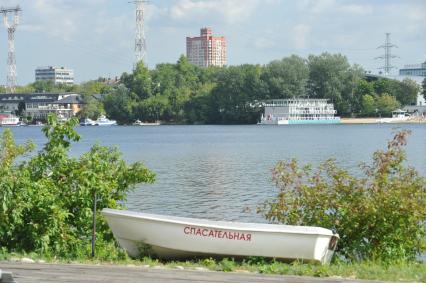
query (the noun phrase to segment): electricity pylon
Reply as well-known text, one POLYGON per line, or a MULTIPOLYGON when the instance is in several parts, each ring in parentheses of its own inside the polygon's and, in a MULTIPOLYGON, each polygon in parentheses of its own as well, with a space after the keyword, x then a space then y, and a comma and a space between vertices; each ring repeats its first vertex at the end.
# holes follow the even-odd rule
POLYGON ((391 50, 394 47, 398 48, 397 47, 397 46, 391 43, 390 40, 390 33, 386 33, 386 39, 385 44, 378 47, 379 48, 381 48, 385 49, 385 54, 374 59, 384 59, 385 63, 386 64, 378 69, 383 69, 386 76, 389 75, 391 70, 396 67, 391 65, 391 59, 394 58, 398 58, 398 56, 394 55, 392 55, 391 50))
POLYGON ((146 45, 146 41, 144 28, 145 22, 145 3, 149 2, 145 0, 137 0, 135 1, 128 2, 136 5, 136 21, 135 44, 135 59, 134 68, 136 68, 137 64, 141 61, 145 61, 146 59, 147 50, 146 45))
POLYGON ((0 7, 0 13, 3 13, 4 24, 8 31, 8 58, 7 62, 9 71, 7 77, 7 86, 12 94, 14 93, 16 88, 17 82, 17 73, 15 51, 14 38, 15 32, 19 23, 19 14, 21 10, 19 5, 14 8, 6 8, 0 7), (9 24, 9 19, 8 14, 13 14, 13 22, 9 24))

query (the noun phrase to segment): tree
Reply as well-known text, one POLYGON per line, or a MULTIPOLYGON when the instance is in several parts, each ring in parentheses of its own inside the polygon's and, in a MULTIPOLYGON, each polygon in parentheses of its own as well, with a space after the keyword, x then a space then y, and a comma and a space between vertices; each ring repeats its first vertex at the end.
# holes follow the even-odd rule
POLYGON ((423 78, 422 85, 422 93, 425 100, 426 100, 426 77, 424 80, 423 78))
POLYGON ((262 69, 259 65, 243 65, 239 66, 232 66, 225 69, 219 75, 218 83, 212 91, 212 95, 210 101, 210 118, 209 123, 229 124, 233 123, 237 124, 242 123, 256 123, 260 115, 259 110, 254 108, 251 104, 261 95, 258 95, 264 91, 264 85, 260 77, 262 69))
POLYGON ((412 80, 408 79, 404 79, 400 84, 399 90, 397 94, 396 98, 401 104, 402 105, 410 105, 415 104, 417 97, 418 93, 420 92, 420 88, 416 82, 412 80))
POLYGON ((149 69, 145 65, 143 61, 140 61, 137 65, 135 69, 131 75, 125 73, 121 76, 121 80, 126 87, 132 92, 136 94, 139 99, 146 99, 152 95, 152 81, 149 69))
POLYGON ((77 115, 81 118, 89 118, 95 120, 103 114, 105 113, 103 102, 93 97, 93 95, 89 94, 85 94, 81 96, 83 96, 83 100, 84 106, 82 110, 77 115))
POLYGON ((42 255, 71 258, 89 256, 93 197, 96 192, 97 198, 97 248, 101 250, 98 254, 105 258, 114 258, 118 254, 112 234, 99 212, 105 207, 120 208, 120 202, 124 200, 135 184, 143 182, 153 182, 155 175, 141 163, 126 164, 117 149, 96 145, 78 158, 70 157, 69 150, 72 142, 78 142, 80 137, 74 129, 79 120, 72 119, 64 123, 59 123, 54 115, 49 115, 47 124, 42 130, 48 140, 42 150, 25 161, 21 161, 23 156, 31 152, 34 147, 32 143, 16 145, 10 130, 5 130, 0 138, 0 245, 9 251, 28 252, 37 252, 42 255))
POLYGON ((115 88, 112 92, 105 97, 103 102, 104 104, 104 108, 107 114, 107 116, 118 121, 118 123, 123 124, 130 123, 134 121, 135 119, 133 111, 133 108, 136 104, 134 97, 127 88, 123 85, 119 85, 119 86, 115 88))
POLYGON ((346 57, 340 54, 334 54, 324 53, 319 56, 310 55, 308 59, 309 74, 308 91, 308 95, 313 98, 326 98, 336 105, 337 110, 340 115, 346 115, 354 111, 352 104, 359 103, 360 98, 355 96, 355 91, 358 81, 363 77, 363 70, 359 67, 350 65, 346 57))
POLYGON ((32 84, 33 89, 34 87, 35 92, 40 93, 47 93, 51 92, 55 89, 55 85, 53 81, 51 80, 39 80, 33 83, 32 84))
POLYGON ((393 111, 397 109, 401 106, 394 96, 392 96, 386 93, 385 93, 380 96, 376 98, 376 103, 378 110, 381 114, 382 115, 386 116, 390 116, 392 112, 393 111))
POLYGON ((302 166, 295 160, 280 161, 273 171, 273 178, 278 187, 278 193, 276 197, 264 203, 258 210, 270 221, 293 225, 317 226, 331 229, 339 234, 340 238, 338 245, 337 253, 349 260, 369 259, 374 260, 414 260, 426 247, 426 178, 422 177, 414 168, 405 166, 406 155, 403 149, 407 142, 406 138, 409 132, 401 131, 389 142, 386 151, 376 151, 373 155, 372 166, 362 165, 362 174, 351 175, 347 170, 340 168, 334 160, 324 161, 316 170, 310 165, 302 166))
POLYGON ((367 94, 362 96, 362 101, 361 105, 362 105, 361 111, 362 115, 367 116, 373 116, 375 113, 376 109, 376 105, 374 97, 371 95, 367 94))
POLYGON ((273 61, 266 66, 262 74, 262 79, 268 87, 268 93, 265 98, 273 99, 280 98, 293 98, 306 96, 307 88, 307 84, 309 76, 309 71, 306 60, 293 54, 291 57, 284 58, 280 60, 273 61))

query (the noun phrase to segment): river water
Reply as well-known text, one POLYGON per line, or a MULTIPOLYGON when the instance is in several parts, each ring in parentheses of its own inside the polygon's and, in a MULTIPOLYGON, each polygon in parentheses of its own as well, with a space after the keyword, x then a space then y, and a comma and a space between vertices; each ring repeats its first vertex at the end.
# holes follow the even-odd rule
MULTIPOLYGON (((72 146, 72 154, 77 156, 89 149, 91 145, 97 142, 103 145, 118 146, 128 162, 142 161, 157 174, 155 185, 140 185, 130 194, 126 203, 130 210, 163 214, 214 219, 265 222, 256 212, 256 206, 275 194, 276 190, 271 178, 271 170, 278 160, 296 158, 303 163, 315 164, 332 157, 336 158, 342 166, 355 173, 359 172, 358 164, 363 161, 371 161, 371 155, 375 150, 384 148, 396 129, 394 125, 308 125, 286 126, 167 126, 145 127, 77 127, 78 132, 82 135, 82 140, 72 146)), ((422 175, 426 177, 426 125, 404 125, 403 127, 412 131, 407 148, 408 164, 415 167, 422 175)), ((40 148, 45 141, 40 127, 21 127, 12 129, 17 141, 21 143, 31 138, 40 148)))

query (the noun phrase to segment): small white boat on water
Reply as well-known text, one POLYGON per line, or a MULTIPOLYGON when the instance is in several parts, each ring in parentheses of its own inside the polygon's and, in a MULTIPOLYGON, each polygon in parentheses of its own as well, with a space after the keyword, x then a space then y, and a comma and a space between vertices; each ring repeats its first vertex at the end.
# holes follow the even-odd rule
POLYGON ((115 120, 111 120, 107 118, 103 115, 101 116, 95 121, 95 125, 98 126, 110 126, 117 125, 117 122, 115 120))
POLYGON ((160 124, 160 122, 156 121, 158 122, 143 122, 139 120, 137 120, 132 124, 135 126, 159 126, 160 124))
POLYGON ((329 263, 337 245, 338 235, 327 229, 318 227, 247 223, 218 221, 170 216, 166 216, 111 209, 104 209, 102 212, 120 245, 133 257, 140 255, 141 250, 148 251, 157 257, 169 259, 181 259, 195 257, 235 257, 258 256, 278 259, 315 261, 324 264, 329 263))
POLYGON ((89 118, 86 118, 80 122, 80 125, 83 126, 95 126, 96 123, 97 122, 89 118))

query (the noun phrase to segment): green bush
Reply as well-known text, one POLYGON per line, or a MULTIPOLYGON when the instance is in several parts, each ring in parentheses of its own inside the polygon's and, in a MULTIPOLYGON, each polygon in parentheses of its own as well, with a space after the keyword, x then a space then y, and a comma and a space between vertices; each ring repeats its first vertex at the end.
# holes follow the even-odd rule
POLYGON ((78 158, 69 157, 70 142, 76 142, 81 138, 74 129, 79 120, 72 119, 64 123, 59 123, 55 116, 48 116, 48 124, 42 129, 48 141, 38 153, 27 156, 35 147, 30 141, 24 145, 16 145, 11 130, 5 129, 0 137, 0 247, 6 247, 9 251, 26 252, 35 252, 47 256, 70 257, 84 257, 89 255, 92 229, 92 209, 95 192, 97 196, 97 247, 99 254, 107 259, 114 255, 118 257, 123 255, 114 250, 114 239, 100 212, 105 207, 116 208, 120 207, 118 201, 124 200, 135 184, 143 182, 153 182, 155 176, 141 163, 127 164, 121 159, 121 155, 117 149, 94 145, 89 151, 78 158))
POLYGON ((404 165, 405 155, 404 148, 409 131, 401 131, 389 142, 386 151, 376 151, 373 156, 373 162, 372 166, 362 165, 362 177, 353 176, 346 170, 339 168, 334 159, 323 162, 317 169, 313 169, 311 165, 300 166, 296 160, 282 161, 278 163, 273 171, 273 178, 279 189, 277 197, 264 203, 258 210, 270 221, 294 225, 300 225, 319 226, 331 229, 339 233, 341 239, 338 244, 338 254, 349 260, 371 259, 376 260, 412 260, 420 253, 425 250, 426 228, 426 179, 417 173, 415 169, 404 165))

